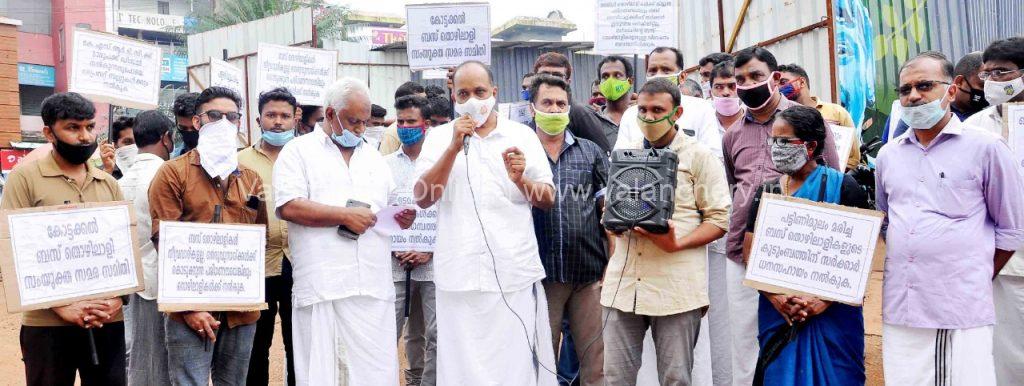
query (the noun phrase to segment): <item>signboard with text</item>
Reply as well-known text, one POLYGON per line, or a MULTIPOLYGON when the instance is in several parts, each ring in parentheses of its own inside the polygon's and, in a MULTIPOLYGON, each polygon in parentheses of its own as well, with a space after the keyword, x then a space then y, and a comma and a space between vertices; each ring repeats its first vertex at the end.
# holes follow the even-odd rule
POLYGON ((453 67, 470 60, 476 60, 489 65, 491 53, 490 18, 490 6, 486 3, 461 3, 457 4, 429 4, 407 5, 407 51, 410 70, 453 67))
POLYGON ((299 104, 310 105, 323 105, 325 91, 337 78, 337 70, 338 64, 337 51, 285 46, 261 43, 258 49, 257 80, 258 90, 262 92, 278 87, 286 87, 296 98, 299 104))
POLYGON ((51 66, 40 65, 25 63, 17 63, 18 79, 19 84, 25 85, 47 87, 54 87, 55 83, 55 69, 51 66))
POLYGON ((69 91, 81 93, 95 102, 103 102, 121 106, 139 109, 154 109, 158 107, 159 99, 161 68, 161 50, 159 46, 115 35, 99 32, 79 29, 74 31, 72 50, 72 66, 69 87, 69 91))
POLYGON ((1024 103, 1007 103, 1002 105, 1003 109, 1004 128, 1003 137, 1006 139, 1009 146, 1014 155, 1014 159, 1019 167, 1018 171, 1024 174, 1024 103))
POLYGON ((406 41, 407 36, 406 31, 400 29, 382 28, 376 28, 371 30, 371 47, 378 47, 402 41, 406 41))
POLYGON ((596 0, 595 38, 594 51, 601 55, 622 54, 646 55, 659 46, 678 47, 678 27, 677 23, 678 7, 678 0, 596 0))
POLYGON ((856 131, 854 127, 849 127, 841 126, 829 123, 828 125, 832 132, 835 146, 840 163, 840 171, 845 171, 850 154, 854 143, 854 139, 856 131))

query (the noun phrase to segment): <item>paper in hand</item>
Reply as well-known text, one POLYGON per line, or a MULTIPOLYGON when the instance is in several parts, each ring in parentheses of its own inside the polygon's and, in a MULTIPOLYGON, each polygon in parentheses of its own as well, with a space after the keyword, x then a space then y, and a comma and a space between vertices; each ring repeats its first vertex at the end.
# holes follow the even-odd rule
POLYGON ((376 213, 377 221, 374 228, 389 235, 402 230, 398 222, 395 218, 395 216, 405 210, 416 210, 416 207, 411 205, 403 205, 401 206, 390 206, 382 209, 376 213))

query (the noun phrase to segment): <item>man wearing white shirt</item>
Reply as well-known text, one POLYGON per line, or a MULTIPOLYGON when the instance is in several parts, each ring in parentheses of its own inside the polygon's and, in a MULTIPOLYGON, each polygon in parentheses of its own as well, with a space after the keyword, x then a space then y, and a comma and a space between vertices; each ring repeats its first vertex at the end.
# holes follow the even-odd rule
POLYGON ((129 352, 128 384, 137 385, 161 385, 170 384, 164 326, 164 317, 157 307, 158 269, 157 251, 150 237, 152 226, 148 193, 151 182, 162 164, 169 158, 174 146, 172 135, 175 124, 158 110, 140 112, 136 117, 133 132, 139 150, 134 162, 118 181, 126 200, 133 201, 137 226, 136 240, 141 256, 145 289, 131 296, 131 307, 125 308, 130 315, 131 325, 125 328, 132 331, 133 342, 129 352))
MULTIPOLYGON (((309 134, 290 141, 282 150, 275 165, 273 179, 277 212, 280 218, 288 221, 289 245, 293 255, 293 336, 296 383, 300 385, 374 385, 393 384, 398 377, 394 338, 396 331, 393 309, 395 293, 391 280, 390 239, 388 234, 374 227, 379 219, 373 214, 387 206, 388 196, 394 188, 391 176, 382 156, 361 137, 370 118, 369 91, 365 83, 345 76, 327 88, 325 100, 325 121, 309 134)), ((402 228, 408 228, 415 218, 415 210, 405 210, 394 217, 402 228)))
POLYGON ((430 129, 417 163, 416 173, 420 176, 414 190, 418 205, 423 209, 435 205, 438 212, 434 264, 438 332, 437 383, 441 385, 557 385, 551 344, 546 298, 541 281, 546 275, 539 258, 531 213, 532 207, 548 210, 555 202, 552 174, 538 137, 526 126, 498 117, 494 109, 497 91, 490 68, 479 62, 469 60, 455 69, 453 80, 456 113, 461 116, 450 123, 430 129))

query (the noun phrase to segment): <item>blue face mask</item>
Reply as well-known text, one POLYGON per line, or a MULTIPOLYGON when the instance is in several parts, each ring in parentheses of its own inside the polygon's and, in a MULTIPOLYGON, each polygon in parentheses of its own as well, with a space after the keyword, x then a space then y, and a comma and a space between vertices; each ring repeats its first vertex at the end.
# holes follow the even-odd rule
POLYGON ((341 122, 336 120, 338 126, 343 128, 343 134, 340 136, 332 132, 331 135, 331 139, 336 143, 341 146, 345 148, 355 148, 361 145, 363 141, 361 137, 357 136, 351 131, 345 128, 339 123, 341 122))
POLYGON ((530 90, 526 89, 528 90, 521 90, 521 99, 524 101, 529 101, 530 99, 530 90))
POLYGON ((273 146, 284 146, 288 142, 294 138, 294 130, 288 130, 290 131, 280 132, 264 131, 262 134, 262 140, 273 146))
POLYGON ((417 143, 423 139, 425 130, 423 126, 412 126, 408 127, 398 127, 397 130, 400 141, 405 145, 412 145, 417 143))

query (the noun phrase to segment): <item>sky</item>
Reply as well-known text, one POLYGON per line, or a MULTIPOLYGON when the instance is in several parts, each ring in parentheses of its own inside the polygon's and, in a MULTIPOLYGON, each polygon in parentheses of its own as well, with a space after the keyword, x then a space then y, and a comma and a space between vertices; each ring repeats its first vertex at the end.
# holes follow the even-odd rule
MULTIPOLYGON (((555 10, 560 10, 565 18, 576 24, 577 30, 566 35, 565 41, 593 41, 595 10, 593 1, 563 1, 541 0, 495 0, 488 1, 491 5, 491 23, 492 29, 517 16, 546 17, 549 12, 555 10)), ((443 1, 403 0, 327 0, 331 3, 349 5, 353 10, 357 10, 391 14, 405 18, 405 4, 439 3, 443 1)), ((468 2, 448 0, 442 2, 468 2)))

